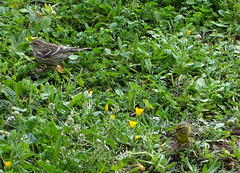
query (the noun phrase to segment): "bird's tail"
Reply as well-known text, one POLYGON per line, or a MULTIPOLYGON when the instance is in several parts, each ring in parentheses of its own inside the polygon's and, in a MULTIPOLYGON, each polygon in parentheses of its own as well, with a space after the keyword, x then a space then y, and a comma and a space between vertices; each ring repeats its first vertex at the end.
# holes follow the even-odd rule
POLYGON ((76 49, 76 51, 83 51, 88 50, 92 50, 92 48, 91 47, 88 47, 84 48, 76 49))

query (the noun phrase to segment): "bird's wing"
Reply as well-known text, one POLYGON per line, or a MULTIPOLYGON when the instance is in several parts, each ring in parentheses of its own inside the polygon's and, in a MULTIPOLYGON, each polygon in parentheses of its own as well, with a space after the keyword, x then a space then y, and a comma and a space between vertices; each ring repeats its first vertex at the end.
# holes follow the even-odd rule
POLYGON ((54 44, 50 45, 52 46, 49 46, 42 50, 42 52, 38 51, 40 52, 37 52, 39 56, 43 58, 46 57, 46 58, 60 54, 63 54, 71 51, 71 47, 63 46, 58 46, 54 44))
POLYGON ((51 53, 51 55, 55 55, 61 53, 63 53, 74 52, 75 48, 66 46, 58 46, 58 47, 55 51, 51 53))

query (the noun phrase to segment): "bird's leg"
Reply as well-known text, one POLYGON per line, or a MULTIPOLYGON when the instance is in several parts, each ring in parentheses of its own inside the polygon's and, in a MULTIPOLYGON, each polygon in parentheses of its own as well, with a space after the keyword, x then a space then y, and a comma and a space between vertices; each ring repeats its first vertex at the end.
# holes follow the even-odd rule
POLYGON ((46 65, 42 65, 38 68, 35 68, 35 71, 39 72, 39 73, 44 71, 49 67, 46 65))

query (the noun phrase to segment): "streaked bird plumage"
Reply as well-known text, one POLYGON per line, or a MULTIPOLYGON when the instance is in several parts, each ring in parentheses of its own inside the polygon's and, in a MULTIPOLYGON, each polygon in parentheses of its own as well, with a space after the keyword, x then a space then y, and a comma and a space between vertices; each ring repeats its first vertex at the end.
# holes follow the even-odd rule
POLYGON ((75 52, 87 50, 91 50, 93 48, 86 47, 88 48, 82 48, 78 49, 74 47, 63 46, 51 43, 48 43, 40 39, 36 39, 38 40, 35 40, 30 43, 33 49, 33 52, 34 56, 38 62, 48 65, 60 65, 64 59, 75 52))

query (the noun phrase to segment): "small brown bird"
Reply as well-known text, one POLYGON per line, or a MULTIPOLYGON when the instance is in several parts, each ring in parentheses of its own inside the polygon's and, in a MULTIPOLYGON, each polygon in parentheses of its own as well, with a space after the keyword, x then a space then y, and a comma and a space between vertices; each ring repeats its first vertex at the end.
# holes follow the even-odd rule
POLYGON ((33 50, 34 57, 35 57, 37 61, 43 64, 57 66, 55 65, 60 65, 64 59, 75 52, 87 50, 91 50, 92 48, 87 47, 78 49, 74 47, 62 46, 51 43, 48 43, 40 39, 38 39, 33 41, 29 44, 32 46, 33 50))

